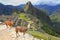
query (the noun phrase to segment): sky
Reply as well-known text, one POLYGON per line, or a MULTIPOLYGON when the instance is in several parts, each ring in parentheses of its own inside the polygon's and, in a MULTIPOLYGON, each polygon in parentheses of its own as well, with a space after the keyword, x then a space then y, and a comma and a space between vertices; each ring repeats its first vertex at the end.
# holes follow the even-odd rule
POLYGON ((25 4, 29 1, 32 1, 30 2, 34 5, 43 4, 51 5, 55 5, 60 4, 60 0, 0 0, 0 3, 7 5, 12 5, 17 6, 15 5, 25 4))

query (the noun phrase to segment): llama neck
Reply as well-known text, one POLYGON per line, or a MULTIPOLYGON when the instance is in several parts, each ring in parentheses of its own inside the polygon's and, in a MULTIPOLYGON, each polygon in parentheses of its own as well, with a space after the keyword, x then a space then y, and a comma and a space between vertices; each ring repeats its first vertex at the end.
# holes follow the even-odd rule
POLYGON ((27 26, 27 28, 30 28, 30 22, 27 26))

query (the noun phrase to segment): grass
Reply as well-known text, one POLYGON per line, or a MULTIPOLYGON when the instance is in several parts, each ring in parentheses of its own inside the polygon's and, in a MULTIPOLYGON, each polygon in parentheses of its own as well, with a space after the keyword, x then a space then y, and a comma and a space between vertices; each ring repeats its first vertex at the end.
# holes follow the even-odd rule
POLYGON ((36 31, 28 31, 28 33, 35 37, 39 39, 50 40, 48 39, 53 40, 58 40, 56 37, 46 34, 36 31))

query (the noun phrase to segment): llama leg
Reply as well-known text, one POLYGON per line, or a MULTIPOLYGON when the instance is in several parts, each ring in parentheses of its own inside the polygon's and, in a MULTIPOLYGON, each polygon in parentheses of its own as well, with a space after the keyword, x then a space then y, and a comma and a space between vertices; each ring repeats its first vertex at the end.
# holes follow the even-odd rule
POLYGON ((20 36, 17 30, 16 32, 16 37, 19 37, 20 36))
POLYGON ((9 27, 10 26, 6 25, 6 30, 10 31, 9 30, 9 27))
POLYGON ((11 26, 9 26, 9 29, 11 29, 11 26))
POLYGON ((16 33, 16 38, 18 38, 18 33, 16 33))
POLYGON ((18 35, 19 36, 20 36, 19 32, 18 35))
POLYGON ((8 25, 9 29, 11 29, 11 27, 12 26, 8 25))
POLYGON ((16 37, 20 37, 19 33, 16 33, 16 37))
POLYGON ((25 33, 24 31, 23 36, 25 39, 25 33))
POLYGON ((8 30, 8 25, 6 25, 6 26, 8 30))
POLYGON ((11 26, 7 25, 7 28, 10 29, 10 27, 11 26))
POLYGON ((16 31, 16 39, 18 36, 18 31, 16 31))

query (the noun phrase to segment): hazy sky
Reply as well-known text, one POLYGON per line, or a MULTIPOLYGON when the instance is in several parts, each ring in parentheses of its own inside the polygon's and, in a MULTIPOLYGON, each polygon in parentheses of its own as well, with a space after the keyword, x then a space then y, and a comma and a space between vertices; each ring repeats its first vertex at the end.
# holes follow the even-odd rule
POLYGON ((53 5, 55 5, 60 4, 60 0, 0 0, 0 3, 2 3, 6 5, 9 4, 7 5, 12 5, 16 6, 17 5, 24 4, 29 1, 33 2, 31 3, 33 4, 37 4, 35 5, 42 4, 53 5))

